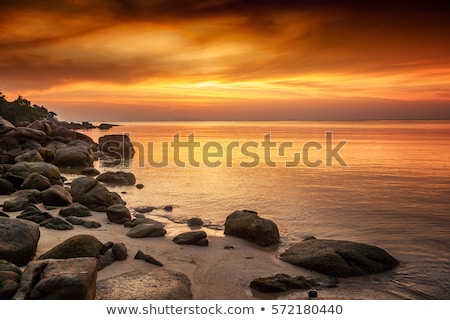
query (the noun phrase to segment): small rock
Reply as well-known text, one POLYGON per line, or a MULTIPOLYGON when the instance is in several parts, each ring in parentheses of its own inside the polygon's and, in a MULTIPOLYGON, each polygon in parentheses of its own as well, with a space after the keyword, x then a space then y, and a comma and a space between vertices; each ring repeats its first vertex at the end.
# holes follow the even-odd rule
POLYGON ((117 260, 118 261, 125 261, 128 255, 127 249, 124 243, 115 243, 112 248, 112 252, 117 260))
POLYGON ((92 215, 89 209, 85 206, 79 203, 76 202, 71 205, 65 208, 63 208, 59 211, 59 215, 63 217, 73 216, 78 217, 85 217, 90 216, 92 215))
POLYGON ((134 208, 134 210, 140 213, 147 213, 152 211, 157 208, 156 207, 150 206, 141 206, 134 208))
POLYGON ((8 200, 4 202, 3 206, 3 210, 6 212, 15 212, 24 210, 30 203, 27 199, 21 198, 15 198, 17 199, 8 200))
POLYGON ((143 189, 144 187, 144 185, 139 183, 138 185, 137 183, 135 187, 138 189, 143 189))
POLYGON ((10 218, 8 217, 10 216, 2 211, 0 211, 0 217, 10 218))
POLYGON ((189 227, 200 227, 204 225, 203 219, 194 217, 187 220, 186 222, 188 226, 189 227))
POLYGON ((163 265, 162 263, 155 259, 151 256, 144 253, 140 250, 139 249, 134 258, 135 259, 139 259, 155 265, 162 267, 163 265))
POLYGON ((54 217, 49 213, 47 212, 42 212, 39 208, 34 205, 31 204, 26 207, 17 217, 17 219, 21 219, 31 221, 39 224, 43 222, 52 218, 54 217))
POLYGON ((154 237, 160 237, 165 235, 166 234, 166 230, 164 228, 160 223, 153 224, 146 223, 142 223, 144 224, 139 224, 132 228, 126 235, 129 237, 133 238, 154 237))
POLYGON ((100 174, 100 171, 92 167, 88 167, 81 170, 80 174, 87 176, 96 176, 100 174))
POLYGON ((53 217, 50 219, 46 220, 42 222, 41 223, 40 225, 45 227, 49 229, 60 230, 70 230, 74 229, 73 225, 58 217, 53 217))
POLYGON ((100 222, 88 220, 87 220, 82 223, 82 225, 83 227, 88 228, 100 228, 102 226, 100 222))
POLYGON ((173 210, 173 206, 168 205, 164 207, 163 210, 167 212, 172 212, 173 210))

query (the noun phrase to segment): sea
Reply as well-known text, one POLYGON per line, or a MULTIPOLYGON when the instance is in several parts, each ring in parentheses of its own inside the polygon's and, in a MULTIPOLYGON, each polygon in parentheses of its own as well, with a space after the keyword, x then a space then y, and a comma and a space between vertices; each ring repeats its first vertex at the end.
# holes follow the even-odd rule
MULTIPOLYGON (((281 237, 280 252, 309 236, 318 238, 361 242, 381 247, 400 261, 400 265, 393 270, 369 278, 371 288, 399 299, 450 299, 450 121, 341 121, 337 122, 317 121, 214 122, 143 122, 121 123, 107 131, 95 129, 81 131, 95 140, 106 134, 127 134, 133 143, 136 153, 132 159, 120 161, 98 160, 95 165, 101 171, 121 171, 132 172, 143 189, 132 188, 124 196, 129 207, 148 206, 162 207, 169 205, 173 207, 171 215, 175 221, 183 221, 192 217, 199 217, 208 225, 219 229, 223 227, 226 217, 236 210, 252 210, 277 224, 281 237)), ((357 279, 347 279, 347 284, 362 285, 357 279)))

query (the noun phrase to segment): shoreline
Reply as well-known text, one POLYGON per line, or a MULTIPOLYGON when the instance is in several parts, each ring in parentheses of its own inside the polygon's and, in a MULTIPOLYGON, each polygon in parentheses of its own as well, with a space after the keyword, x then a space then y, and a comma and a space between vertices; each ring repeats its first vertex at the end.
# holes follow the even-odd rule
MULTIPOLYGON (((270 300, 279 299, 295 300, 308 299, 306 290, 293 290, 282 293, 262 293, 252 290, 249 285, 254 278, 272 276, 279 273, 287 274, 293 277, 300 276, 311 278, 324 275, 319 273, 295 266, 278 259, 279 244, 268 247, 261 247, 251 243, 244 239, 233 236, 224 235, 223 230, 215 230, 206 228, 196 229, 206 231, 209 241, 209 246, 205 247, 175 244, 172 239, 176 234, 193 230, 185 224, 175 223, 158 215, 144 214, 148 218, 163 222, 167 231, 165 237, 145 238, 131 238, 126 236, 126 232, 130 230, 122 225, 114 224, 109 222, 104 212, 91 211, 92 215, 84 220, 94 220, 101 223, 102 227, 95 229, 88 229, 81 226, 74 226, 73 230, 56 230, 40 227, 41 234, 34 259, 70 237, 79 234, 93 235, 103 243, 110 241, 120 243, 124 243, 128 251, 128 258, 123 261, 117 261, 98 272, 97 281, 113 277, 124 273, 136 271, 149 271, 162 268, 133 258, 139 249, 163 263, 165 269, 185 274, 190 280, 193 300, 243 300, 266 299, 270 300), (233 249, 224 249, 230 245, 233 249)), ((334 300, 351 299, 363 300, 368 299, 382 300, 403 299, 392 293, 377 291, 370 288, 370 279, 366 288, 361 288, 360 283, 367 276, 339 280, 338 288, 320 289, 318 299, 334 300)), ((14 219, 20 212, 8 212, 10 219, 14 219)), ((57 217, 59 208, 46 211, 57 217)), ((9 196, 0 196, 0 203, 4 202, 9 196)), ((39 203, 38 208, 44 209, 43 205, 39 203)))

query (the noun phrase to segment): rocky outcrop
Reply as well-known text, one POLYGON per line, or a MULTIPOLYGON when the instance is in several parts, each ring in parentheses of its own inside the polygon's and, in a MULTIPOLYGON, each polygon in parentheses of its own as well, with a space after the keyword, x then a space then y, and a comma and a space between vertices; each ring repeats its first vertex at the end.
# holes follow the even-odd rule
POLYGON ((14 175, 16 175, 25 179, 29 175, 32 173, 37 173, 44 176, 48 178, 51 184, 58 184, 62 185, 62 180, 60 170, 54 165, 49 163, 43 162, 21 162, 16 164, 11 167, 10 172, 14 175))
POLYGON ((120 159, 128 159, 134 157, 135 151, 131 141, 128 135, 119 135, 106 135, 99 138, 99 151, 100 151, 109 156, 120 159))
POLYGON ((208 241, 206 233, 203 231, 190 231, 192 232, 188 232, 182 233, 173 238, 173 242, 177 244, 197 245, 198 246, 208 246, 208 241))
POLYGON ((23 273, 19 289, 12 299, 19 300, 31 299, 46 300, 93 300, 96 294, 97 267, 98 261, 94 258, 71 258, 73 259, 59 260, 50 259, 34 261, 30 262, 23 273))
POLYGON ((384 250, 378 247, 361 243, 347 241, 314 239, 309 239, 296 244, 291 247, 280 255, 280 259, 289 263, 325 274, 337 277, 343 277, 358 276, 373 273, 379 273, 396 267, 400 262, 384 250))
POLYGON ((188 277, 182 273, 160 268, 146 268, 146 269, 125 273, 117 276, 102 280, 97 282, 97 292, 96 299, 101 300, 185 300, 192 299, 192 294, 190 288, 190 281, 188 277))
POLYGON ((20 267, 26 265, 31 260, 32 260, 35 254, 40 235, 39 225, 35 223, 17 219, 0 218, 0 258, 11 262, 20 267))
POLYGON ((78 202, 89 208, 90 210, 99 211, 106 211, 108 207, 109 207, 115 204, 120 204, 124 205, 126 204, 117 193, 111 192, 103 185, 93 178, 91 177, 80 177, 73 180, 71 185, 71 189, 70 191, 74 202, 78 202))
POLYGON ((280 237, 277 225, 270 220, 259 217, 256 212, 247 210, 236 211, 227 217, 225 223, 225 227, 224 234, 235 236, 246 239, 260 246, 270 246, 279 243, 280 237))
POLYGON ((108 184, 124 186, 131 186, 135 184, 136 183, 136 179, 133 173, 120 171, 116 171, 118 172, 105 172, 99 175, 96 179, 97 181, 108 184))

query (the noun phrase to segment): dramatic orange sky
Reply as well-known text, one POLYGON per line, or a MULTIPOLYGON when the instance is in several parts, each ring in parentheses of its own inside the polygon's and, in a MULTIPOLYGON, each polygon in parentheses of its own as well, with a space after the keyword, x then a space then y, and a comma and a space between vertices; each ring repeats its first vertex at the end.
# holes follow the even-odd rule
POLYGON ((358 0, 335 1, 329 0, 284 1, 252 0, 56 0, 42 1, 17 0, 0 2, 0 90, 11 100, 20 95, 57 113, 62 120, 81 121, 207 120, 346 119, 380 119, 419 118, 450 119, 450 7, 447 0, 410 1, 358 0))

